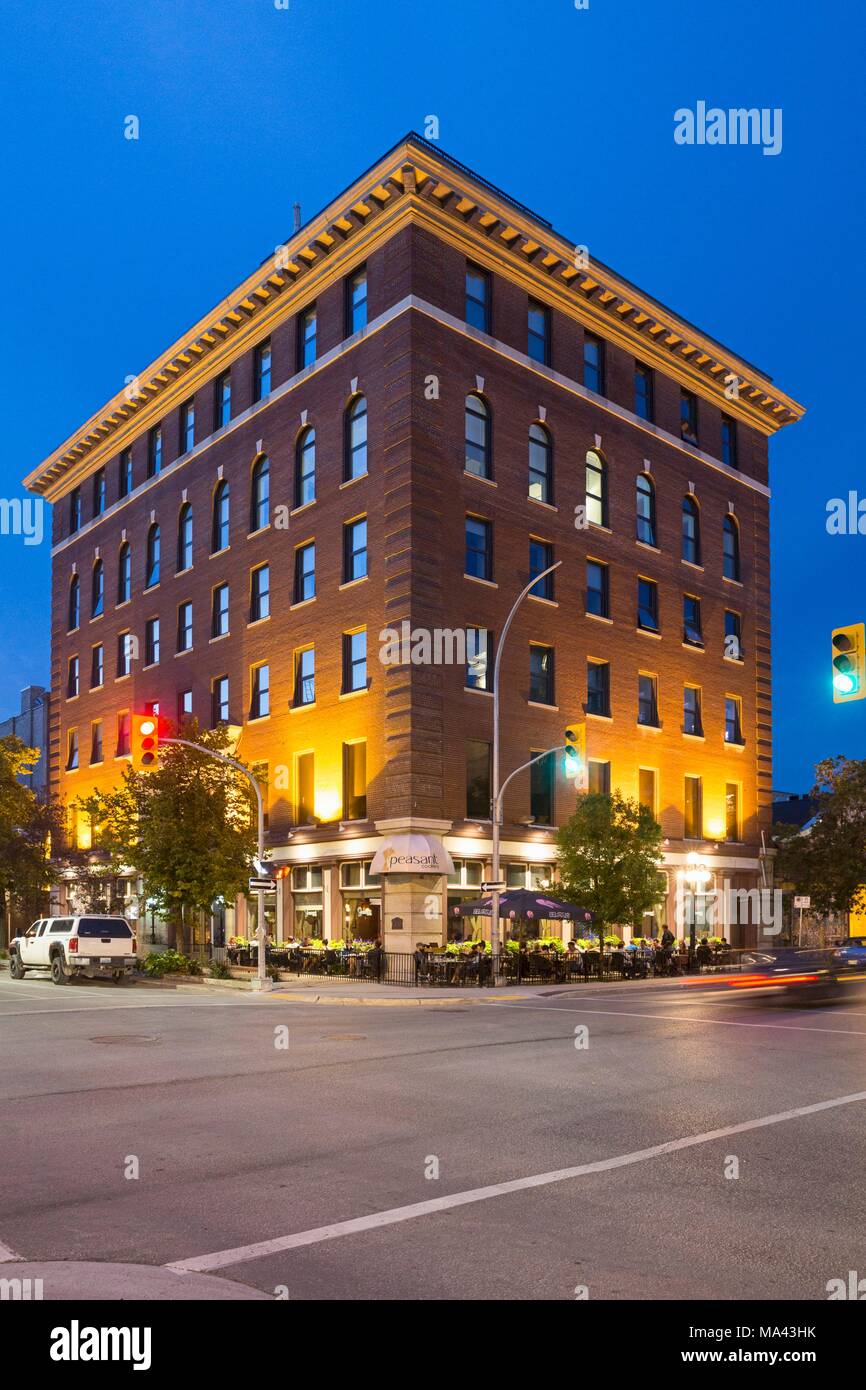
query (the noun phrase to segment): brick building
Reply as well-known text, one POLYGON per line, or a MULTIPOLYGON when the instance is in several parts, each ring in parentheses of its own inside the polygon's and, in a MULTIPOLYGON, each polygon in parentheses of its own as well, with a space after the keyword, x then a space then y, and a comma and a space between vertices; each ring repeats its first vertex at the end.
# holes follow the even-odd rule
MULTIPOLYGON (((474 895, 488 870, 492 654, 507 611, 532 574, 561 559, 550 588, 522 604, 503 655, 503 776, 534 753, 562 743, 564 726, 587 717, 591 787, 618 787, 652 805, 663 827, 670 893, 654 917, 670 916, 677 877, 697 855, 711 883, 750 887, 762 882, 761 836, 771 819, 768 436, 803 412, 762 373, 564 239, 545 221, 419 137, 410 135, 333 201, 31 473, 25 483, 54 503, 50 783, 63 799, 114 782, 128 755, 128 715, 156 703, 161 714, 236 725, 239 755, 266 778, 270 853, 291 871, 280 883, 274 916, 278 936, 369 934, 381 928, 392 950, 446 933, 446 901, 474 895), (383 631, 468 632, 468 651, 448 650, 436 661, 382 663, 383 631), (407 856, 428 846, 431 862, 407 873, 407 856)), ((554 757, 511 783, 501 843, 509 885, 542 882, 554 868, 553 827, 569 814, 575 792, 554 757)), ((245 931, 249 904, 228 908, 229 930, 245 931)))

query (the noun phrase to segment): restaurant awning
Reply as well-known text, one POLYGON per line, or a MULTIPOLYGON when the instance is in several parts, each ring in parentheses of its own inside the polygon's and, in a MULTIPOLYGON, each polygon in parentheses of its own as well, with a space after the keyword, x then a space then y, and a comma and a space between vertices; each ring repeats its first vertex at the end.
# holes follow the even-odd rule
POLYGON ((439 838, 432 834, 415 833, 390 835, 374 854, 370 870, 373 874, 390 873, 425 874, 454 874, 454 867, 452 859, 439 838))

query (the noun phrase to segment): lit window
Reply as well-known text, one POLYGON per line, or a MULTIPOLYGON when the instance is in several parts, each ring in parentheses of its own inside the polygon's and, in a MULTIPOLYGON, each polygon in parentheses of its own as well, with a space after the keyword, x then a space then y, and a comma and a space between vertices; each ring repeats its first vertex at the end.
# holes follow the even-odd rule
POLYGON ((366 741, 343 743, 343 820, 365 820, 367 815, 366 741))
POLYGON ((466 685, 469 689, 484 690, 491 690, 493 677, 493 634, 488 629, 471 627, 466 629, 466 654, 467 658, 466 685))
POLYGON ((607 478, 607 465, 603 457, 594 450, 589 450, 586 455, 585 494, 587 520, 592 524, 606 527, 608 523, 607 478))
POLYGON ((528 495, 535 500, 553 504, 553 454, 551 437, 547 429, 542 424, 534 423, 529 430, 529 472, 528 495))

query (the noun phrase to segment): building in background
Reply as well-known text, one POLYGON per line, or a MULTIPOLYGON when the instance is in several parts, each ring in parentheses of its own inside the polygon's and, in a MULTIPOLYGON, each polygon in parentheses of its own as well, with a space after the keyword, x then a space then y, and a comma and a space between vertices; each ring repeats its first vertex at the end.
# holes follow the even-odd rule
POLYGON ((49 783, 48 770, 49 766, 48 751, 49 729, 49 691, 41 686, 32 684, 21 691, 20 712, 0 721, 0 738, 18 737, 26 746, 40 749, 40 757, 30 776, 19 779, 28 786, 42 799, 47 799, 49 783))
MULTIPOLYGON (((565 725, 587 719, 590 788, 618 788, 651 806, 662 826, 668 888, 651 925, 672 919, 677 885, 686 881, 698 922, 710 889, 763 885, 762 835, 772 823, 768 438, 803 411, 762 372, 564 238, 546 221, 416 135, 406 137, 227 296, 32 472, 25 483, 53 503, 51 787, 64 799, 114 783, 129 756, 129 714, 147 708, 237 726, 239 754, 267 780, 269 851, 284 869, 274 914, 277 936, 375 936, 397 951, 446 935, 448 904, 476 895, 490 868, 491 669, 502 624, 519 590, 556 559, 562 568, 520 608, 502 663, 502 776, 536 753, 562 743, 565 725)), ((535 885, 555 872, 555 830, 574 806, 574 787, 554 756, 510 784, 501 844, 508 886, 535 885)), ((225 908, 226 930, 245 935, 254 906, 244 899, 225 908)), ((746 928, 724 924, 730 940, 746 941, 746 928)))

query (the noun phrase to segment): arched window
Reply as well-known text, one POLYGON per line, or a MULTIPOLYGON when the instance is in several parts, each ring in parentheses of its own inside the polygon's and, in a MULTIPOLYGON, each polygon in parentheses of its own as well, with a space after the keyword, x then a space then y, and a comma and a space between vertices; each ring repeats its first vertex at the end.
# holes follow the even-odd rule
POLYGON ((145 580, 145 588, 149 588, 159 582, 160 576, 160 529, 158 523, 153 523, 149 529, 147 538, 145 580))
POLYGON ((358 395, 353 398, 346 410, 345 427, 344 482, 365 475, 368 471, 367 454, 367 404, 365 395, 358 395))
POLYGON ((488 478, 492 476, 491 423, 489 406, 481 397, 473 393, 467 396, 465 402, 465 471, 479 477, 488 478))
POLYGON ((553 504, 553 453, 552 440, 548 430, 542 424, 535 422, 531 427, 529 433, 529 472, 528 495, 536 500, 553 504))
POLYGON ((228 547, 229 543, 230 496, 229 484, 226 480, 221 480, 217 486, 213 498, 212 533, 211 553, 216 553, 228 547))
POLYGON ((93 565, 92 574, 92 597, 91 616, 95 618, 103 613, 104 609, 104 566, 101 559, 97 559, 93 565))
POLYGON ((725 516, 723 526, 723 573, 725 578, 736 581, 740 581, 740 560, 739 531, 738 524, 734 516, 729 513, 725 516))
POLYGON ((190 569, 193 563, 193 512, 191 503, 185 502, 181 506, 178 518, 177 547, 177 573, 190 569))
POLYGON ((643 543, 654 547, 657 545, 655 488, 652 480, 646 473, 637 475, 636 486, 636 538, 643 543))
POLYGON ((696 499, 690 495, 683 498, 682 511, 682 531, 681 552, 683 560, 699 566, 701 562, 700 515, 696 499))
POLYGON ((265 455, 260 455, 253 464, 251 476, 250 517, 249 532, 256 532, 269 524, 269 458, 265 455))
POLYGON ((314 501, 316 494, 316 439, 315 430, 311 427, 306 427, 299 436, 296 448, 295 469, 295 506, 299 507, 314 501))
POLYGON ((131 597, 131 550, 129 542, 124 541, 120 547, 118 555, 118 572, 117 599, 118 605, 127 602, 131 597))
POLYGON ((71 579, 69 590, 68 623, 68 630, 71 631, 78 628, 80 624, 80 580, 78 575, 74 574, 71 579))
POLYGON ((589 450, 586 455, 586 476, 585 487, 587 519, 589 523, 602 526, 608 526, 608 487, 607 464, 603 456, 595 450, 589 450))

